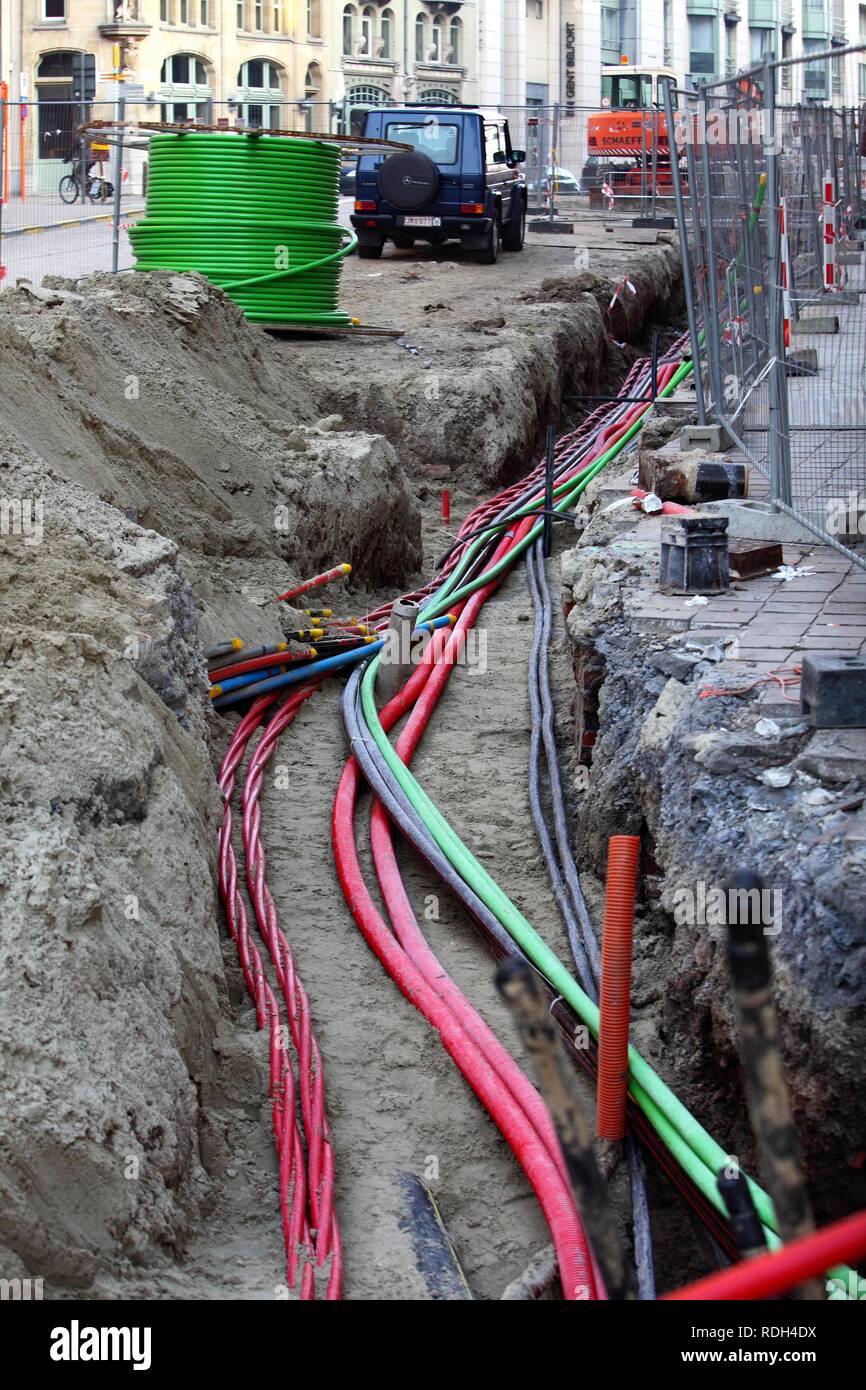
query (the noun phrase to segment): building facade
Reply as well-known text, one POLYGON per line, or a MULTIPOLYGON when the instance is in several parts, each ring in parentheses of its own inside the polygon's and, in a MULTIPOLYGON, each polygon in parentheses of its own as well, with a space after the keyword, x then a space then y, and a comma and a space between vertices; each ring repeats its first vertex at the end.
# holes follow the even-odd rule
POLYGON ((118 89, 114 65, 118 55, 125 97, 142 117, 151 120, 247 123, 250 127, 358 131, 368 106, 393 100, 444 102, 477 101, 477 5, 473 0, 203 0, 4 0, 0 22, 0 62, 11 102, 27 102, 23 140, 46 186, 56 183, 57 165, 67 157, 76 125, 89 115, 105 114, 118 89))
MULTIPOLYGON (((866 1, 852 0, 4 0, 0 12, 0 64, 11 102, 24 101, 22 143, 49 185, 56 186, 57 164, 67 156, 75 125, 115 97, 114 64, 118 50, 127 98, 149 119, 245 122, 250 126, 359 132, 368 106, 384 101, 465 102, 525 109, 554 105, 579 111, 599 105, 601 66, 627 58, 633 63, 670 67, 688 84, 733 73, 767 52, 795 56, 866 39, 866 1)), ((782 78, 780 100, 855 103, 866 99, 866 58, 859 53, 834 66, 819 61, 796 68, 782 78)))

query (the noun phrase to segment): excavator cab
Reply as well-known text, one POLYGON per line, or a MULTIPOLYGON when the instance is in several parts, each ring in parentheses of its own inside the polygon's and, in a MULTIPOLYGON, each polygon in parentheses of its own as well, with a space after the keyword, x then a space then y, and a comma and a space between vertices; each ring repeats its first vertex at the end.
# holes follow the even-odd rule
POLYGON ((652 70, 625 69, 622 67, 614 69, 602 69, 601 102, 603 108, 614 110, 651 110, 657 98, 656 88, 657 74, 652 70))

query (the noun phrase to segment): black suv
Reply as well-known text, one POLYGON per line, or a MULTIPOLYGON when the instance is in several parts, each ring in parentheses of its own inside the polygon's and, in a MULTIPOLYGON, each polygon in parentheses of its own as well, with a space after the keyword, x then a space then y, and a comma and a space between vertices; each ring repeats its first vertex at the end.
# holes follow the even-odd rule
POLYGON ((420 105, 374 108, 367 113, 363 136, 412 146, 408 151, 361 153, 357 166, 355 211, 351 220, 359 238, 358 253, 361 258, 378 259, 387 240, 404 249, 421 239, 436 245, 454 239, 477 253, 482 264, 495 264, 501 250, 520 251, 524 244, 527 200, 526 183, 518 167, 525 159, 525 152, 512 148, 507 118, 470 107, 420 105))

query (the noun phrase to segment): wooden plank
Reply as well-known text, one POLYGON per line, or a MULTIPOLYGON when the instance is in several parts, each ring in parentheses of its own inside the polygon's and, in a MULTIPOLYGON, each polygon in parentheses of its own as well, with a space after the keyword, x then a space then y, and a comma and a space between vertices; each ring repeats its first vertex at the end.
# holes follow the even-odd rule
POLYGON ((351 325, 343 326, 331 325, 275 324, 262 323, 255 325, 270 333, 291 334, 328 337, 359 336, 387 337, 396 339, 405 336, 406 329, 393 329, 370 325, 351 325))

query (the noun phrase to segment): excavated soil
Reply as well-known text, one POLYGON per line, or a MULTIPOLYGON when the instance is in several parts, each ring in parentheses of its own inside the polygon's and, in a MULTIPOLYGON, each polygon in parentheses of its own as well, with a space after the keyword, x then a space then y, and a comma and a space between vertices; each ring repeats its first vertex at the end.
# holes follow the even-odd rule
MULTIPOLYGON (((95 277, 0 296, 0 495, 42 517, 40 540, 5 507, 0 549, 0 719, 4 743, 0 1109, 1 1241, 4 1275, 42 1274, 48 1296, 274 1299, 284 1292, 264 1047, 243 987, 215 894, 216 766, 234 723, 209 711, 202 648, 237 631, 249 642, 276 640, 301 619, 270 600, 294 579, 342 559, 355 565, 348 604, 360 611, 429 575, 442 544, 431 480, 451 478, 457 516, 492 482, 526 470, 548 419, 579 408, 567 397, 621 376, 632 351, 618 347, 676 309, 676 261, 671 245, 603 253, 593 277, 575 279, 572 248, 538 244, 491 270, 420 252, 347 265, 344 301, 366 320, 405 330, 402 338, 275 339, 243 322, 232 304, 197 276, 95 277), (637 290, 626 321, 603 310, 626 265, 637 290)), ((401 1222, 400 1172, 430 1173, 478 1297, 496 1297, 546 1239, 539 1213, 511 1156, 425 1025, 383 974, 361 941, 334 883, 327 819, 344 748, 334 686, 310 701, 273 762, 289 770, 288 791, 265 779, 264 829, 278 905, 308 990, 323 1052, 347 1254, 347 1295, 358 1298, 428 1297, 401 1222)), ((480 678, 458 671, 417 764, 432 793, 560 949, 560 928, 538 869, 526 811, 525 593, 516 575, 490 611, 491 672, 480 678)), ((432 943, 506 1042, 515 1043, 491 984, 491 961, 444 898, 432 943)), ((408 866, 412 893, 436 892, 417 864, 408 866)))

